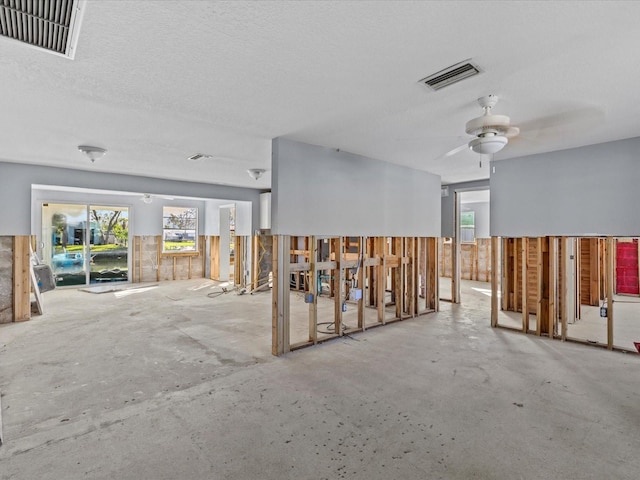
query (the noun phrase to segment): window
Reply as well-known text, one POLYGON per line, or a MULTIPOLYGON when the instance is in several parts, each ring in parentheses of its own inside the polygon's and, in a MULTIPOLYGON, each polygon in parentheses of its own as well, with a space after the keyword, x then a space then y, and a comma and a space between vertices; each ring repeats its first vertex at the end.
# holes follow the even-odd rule
POLYGON ((164 206, 163 209, 163 252, 173 253, 184 252, 192 252, 197 251, 197 226, 198 222, 197 215, 197 208, 173 207, 164 206))
POLYGON ((468 212, 460 212, 460 239, 461 243, 475 243, 475 211, 470 211, 468 212))

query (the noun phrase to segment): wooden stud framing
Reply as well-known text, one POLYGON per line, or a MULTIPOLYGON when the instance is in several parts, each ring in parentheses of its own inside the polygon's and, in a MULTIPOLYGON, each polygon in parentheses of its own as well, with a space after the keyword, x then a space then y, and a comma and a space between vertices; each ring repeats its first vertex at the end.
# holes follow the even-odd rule
POLYGON ((548 284, 548 325, 547 329, 549 338, 553 338, 556 332, 557 312, 557 291, 556 287, 557 281, 557 237, 549 237, 548 252, 548 274, 545 279, 548 284))
POLYGON ((289 327, 290 311, 290 307, 289 303, 290 297, 289 288, 290 270, 289 266, 290 236, 279 235, 273 237, 273 251, 272 306, 272 354, 277 356, 290 352, 290 343, 289 339, 290 331, 289 327))
POLYGON ((500 241, 499 237, 491 237, 491 326, 496 328, 498 324, 499 304, 498 298, 499 278, 499 266, 498 262, 499 254, 498 256, 500 241))
POLYGON ((387 272, 386 265, 386 237, 377 237, 376 257, 379 258, 379 264, 376 270, 376 295, 377 317, 379 323, 385 324, 386 285, 387 281, 386 272, 387 272))
POLYGON ((607 237, 606 242, 605 254, 606 262, 606 281, 607 303, 607 348, 612 351, 613 345, 614 297, 614 245, 615 245, 613 237, 607 237))
POLYGON ((13 240, 13 322, 19 322, 31 319, 31 271, 30 248, 30 236, 15 236, 13 240))
POLYGON ((525 237, 521 239, 521 276, 522 280, 521 285, 521 297, 522 319, 522 331, 526 333, 529 331, 529 316, 528 291, 527 287, 528 283, 527 278, 528 280, 529 239, 525 237))
POLYGON ((570 240, 565 237, 560 237, 560 244, 561 242, 559 265, 559 274, 560 280, 559 284, 560 310, 561 330, 560 335, 562 341, 566 341, 567 334, 568 300, 568 293, 570 286, 568 280, 568 273, 567 269, 568 257, 568 246, 570 240))
MULTIPOLYGON (((510 249, 509 246, 509 239, 502 237, 501 241, 503 256, 502 254, 501 261, 500 275, 501 281, 501 299, 502 303, 501 308, 503 310, 508 310, 509 308, 508 270, 510 249)), ((492 263, 495 256, 492 244, 492 263)))
POLYGON ((342 308, 344 300, 343 296, 344 278, 344 271, 342 267, 344 252, 344 248, 343 237, 339 237, 333 240, 336 266, 333 275, 335 280, 334 295, 334 332, 342 337, 342 308))
POLYGON ((308 292, 313 296, 311 302, 309 302, 309 341, 317 345, 317 306, 318 284, 318 272, 316 266, 318 255, 318 243, 315 236, 311 236, 309 239, 309 265, 308 292))
POLYGON ((357 324, 358 328, 364 331, 366 327, 365 322, 365 308, 364 304, 365 288, 364 290, 365 282, 365 272, 364 261, 368 256, 367 243, 364 237, 360 237, 359 242, 360 264, 358 267, 358 271, 357 284, 362 293, 361 298, 357 303, 357 324))
POLYGON ((541 236, 536 239, 537 245, 536 257, 537 287, 536 318, 536 335, 542 335, 543 313, 543 290, 544 286, 543 273, 543 254, 542 249, 543 245, 541 236))

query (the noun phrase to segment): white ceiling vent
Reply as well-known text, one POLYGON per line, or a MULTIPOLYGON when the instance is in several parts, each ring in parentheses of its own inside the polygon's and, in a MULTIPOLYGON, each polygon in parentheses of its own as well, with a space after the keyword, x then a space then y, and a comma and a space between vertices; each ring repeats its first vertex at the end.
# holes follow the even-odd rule
POLYGON ((203 159, 211 159, 212 157, 212 155, 200 153, 196 153, 186 158, 189 160, 196 161, 203 159))
POLYGON ((474 65, 469 59, 451 66, 421 80, 420 83, 423 83, 428 87, 436 91, 453 84, 481 73, 483 71, 476 65, 474 65))
POLYGON ((0 36, 19 41, 33 47, 72 59, 74 58, 82 11, 86 0, 0 0, 0 36))

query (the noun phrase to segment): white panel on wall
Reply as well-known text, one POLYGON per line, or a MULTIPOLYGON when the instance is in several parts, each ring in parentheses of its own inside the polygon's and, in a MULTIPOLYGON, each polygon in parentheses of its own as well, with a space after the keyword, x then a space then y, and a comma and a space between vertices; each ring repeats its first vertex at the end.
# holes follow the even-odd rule
POLYGON ((373 159, 336 150, 278 138, 273 141, 272 164, 272 234, 299 235, 406 236, 440 236, 441 184, 439 176, 373 159))
POLYGON ((270 192, 260 194, 260 229, 266 230, 271 229, 271 192, 270 192))
POLYGON ((515 237, 528 236, 588 236, 593 235, 640 236, 640 157, 640 137, 624 140, 508 160, 492 162, 490 183, 491 195, 491 235, 515 237))
POLYGON ((252 236, 252 225, 251 221, 252 211, 252 206, 251 202, 239 202, 235 202, 236 207, 235 218, 236 223, 235 226, 235 234, 238 236, 252 236))

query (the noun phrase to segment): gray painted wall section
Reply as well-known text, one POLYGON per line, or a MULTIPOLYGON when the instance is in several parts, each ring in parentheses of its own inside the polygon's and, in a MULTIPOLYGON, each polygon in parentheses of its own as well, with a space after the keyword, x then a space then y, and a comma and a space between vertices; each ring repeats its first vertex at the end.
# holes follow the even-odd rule
POLYGON ((624 140, 508 160, 491 162, 491 235, 514 237, 556 235, 577 236, 592 235, 640 236, 640 137, 624 140))
POLYGON ((272 154, 272 233, 290 235, 411 236, 440 236, 440 177, 432 174, 357 155, 279 138, 273 141, 272 154))
POLYGON ((31 235, 31 184, 38 184, 121 191, 206 198, 249 201, 253 202, 251 220, 253 225, 259 225, 259 196, 260 190, 202 183, 186 182, 119 174, 100 173, 70 169, 0 162, 0 204, 6 207, 0 226, 0 235, 31 235))
MULTIPOLYGON (((476 190, 489 188, 489 179, 476 181, 459 183, 447 185, 449 193, 448 197, 441 197, 441 237, 455 237, 455 232, 454 205, 455 191, 476 190)), ((493 196, 491 200, 493 203, 493 196)))

